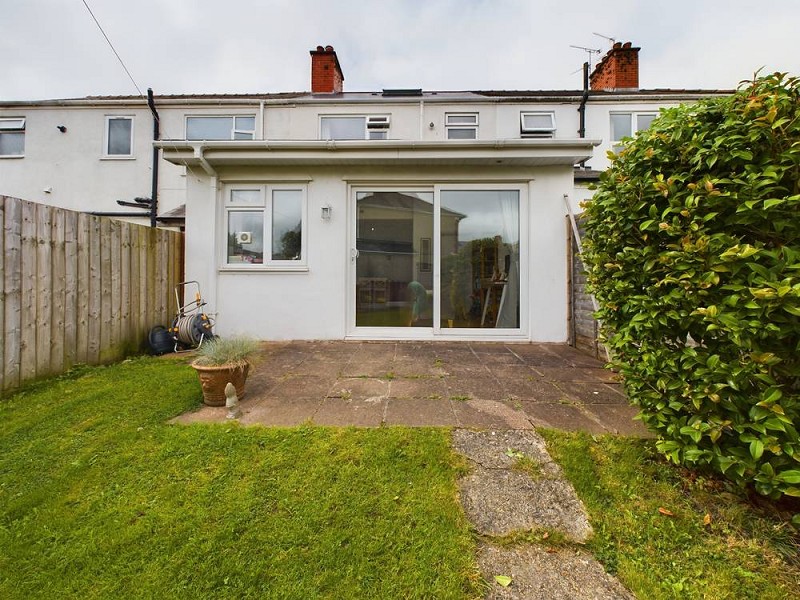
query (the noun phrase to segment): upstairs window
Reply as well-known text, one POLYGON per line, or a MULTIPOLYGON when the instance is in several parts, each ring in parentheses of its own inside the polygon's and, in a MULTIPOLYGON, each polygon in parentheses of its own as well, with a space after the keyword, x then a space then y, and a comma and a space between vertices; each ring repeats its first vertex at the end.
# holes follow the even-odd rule
POLYGON ((133 154, 133 117, 127 116, 108 116, 106 119, 104 152, 105 156, 112 157, 131 157, 133 154))
POLYGON ((18 118, 0 118, 0 157, 10 156, 11 157, 17 157, 24 156, 26 119, 23 117, 18 118))
POLYGON ((520 115, 520 126, 521 136, 527 138, 553 138, 556 129, 555 124, 555 116, 553 112, 522 112, 520 115))
POLYGON ((622 143, 623 138, 632 137, 635 133, 649 128, 653 120, 657 117, 657 113, 645 112, 614 112, 610 114, 611 140, 613 151, 618 154, 622 147, 622 143))
POLYGON ((186 116, 186 140, 255 140, 255 115, 244 115, 242 116, 186 116))
POLYGON ((478 125, 478 113, 447 113, 445 117, 445 126, 447 134, 447 139, 477 139, 478 125))
POLYGON ((369 116, 320 116, 320 140, 341 140, 388 139, 388 133, 390 125, 390 115, 373 115, 369 116))

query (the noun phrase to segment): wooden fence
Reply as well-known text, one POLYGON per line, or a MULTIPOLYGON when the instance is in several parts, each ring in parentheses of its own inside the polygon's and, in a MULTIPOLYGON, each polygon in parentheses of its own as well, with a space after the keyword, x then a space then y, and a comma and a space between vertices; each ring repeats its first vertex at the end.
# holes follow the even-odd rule
POLYGON ((0 350, 0 390, 9 390, 30 379, 62 372, 77 363, 94 364, 112 362, 145 346, 149 329, 158 324, 169 325, 176 310, 173 287, 182 277, 183 234, 66 210, 7 197, 0 196, 0 246, 3 250, 0 256, 0 330, 3 334, 0 350))

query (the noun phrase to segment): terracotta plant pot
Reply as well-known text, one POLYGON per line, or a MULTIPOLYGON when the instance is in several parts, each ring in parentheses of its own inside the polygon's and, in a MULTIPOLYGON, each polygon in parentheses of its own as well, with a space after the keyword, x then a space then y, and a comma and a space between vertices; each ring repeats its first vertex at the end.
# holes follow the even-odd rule
POLYGON ((245 392, 244 388, 250 365, 247 361, 243 366, 224 365, 220 366, 208 366, 191 363, 198 374, 203 391, 204 403, 209 406, 226 406, 225 388, 228 382, 233 383, 238 399, 242 400, 245 392))

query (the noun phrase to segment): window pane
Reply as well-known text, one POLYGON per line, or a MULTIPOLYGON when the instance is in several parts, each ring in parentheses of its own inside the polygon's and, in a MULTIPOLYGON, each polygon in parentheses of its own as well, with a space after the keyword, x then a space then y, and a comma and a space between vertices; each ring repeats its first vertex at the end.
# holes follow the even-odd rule
POLYGON ((523 127, 526 129, 542 129, 549 130, 553 129, 553 115, 545 113, 546 114, 523 114, 523 127))
POLYGON ((447 139, 476 139, 477 135, 477 131, 473 128, 467 129, 454 129, 452 128, 447 130, 447 139))
POLYGON ((231 140, 232 124, 233 119, 230 117, 187 117, 186 140, 231 140))
POLYGON ((9 156, 20 156, 24 154, 24 133, 18 132, 0 132, 0 155, 9 156))
POLYGON ((365 139, 366 123, 365 125, 366 117, 321 117, 321 139, 328 140, 361 140, 365 139))
POLYGON ((645 130, 649 128, 656 115, 652 114, 638 114, 637 117, 637 131, 645 130))
POLYGON ((256 204, 263 205, 262 191, 258 190, 231 190, 230 197, 230 202, 233 204, 256 204))
POLYGON ((441 248, 441 328, 519 328, 519 192, 514 190, 504 191, 456 191, 446 190, 441 192, 440 234, 441 248))
POLYGON ((433 192, 396 192, 385 191, 381 192, 357 192, 356 246, 358 250, 356 261, 356 327, 433 327, 433 275, 431 265, 431 243, 433 231, 433 192))
POLYGON ((448 114, 447 117, 447 124, 464 124, 477 125, 477 115, 473 114, 467 114, 463 115, 455 114, 448 114))
POLYGON ((369 140, 383 140, 388 139, 388 132, 385 130, 372 130, 368 132, 369 140))
POLYGON ((230 265, 243 263, 256 264, 263 264, 263 229, 264 215, 263 211, 229 211, 228 216, 228 228, 227 261, 230 265))
POLYGON ((0 130, 23 130, 25 121, 22 117, 17 119, 0 119, 0 130))
POLYGON ((302 224, 302 192, 298 190, 274 190, 272 200, 272 260, 301 260, 302 224))
POLYGON ((631 113, 624 113, 622 114, 611 114, 611 137, 612 141, 618 141, 625 137, 629 137, 632 135, 631 126, 631 113))
POLYGON ((255 130, 255 116, 246 116, 244 117, 235 117, 235 130, 243 132, 251 132, 255 130))
POLYGON ((131 143, 132 125, 132 120, 125 118, 114 118, 108 120, 108 142, 107 155, 131 155, 132 151, 131 143))

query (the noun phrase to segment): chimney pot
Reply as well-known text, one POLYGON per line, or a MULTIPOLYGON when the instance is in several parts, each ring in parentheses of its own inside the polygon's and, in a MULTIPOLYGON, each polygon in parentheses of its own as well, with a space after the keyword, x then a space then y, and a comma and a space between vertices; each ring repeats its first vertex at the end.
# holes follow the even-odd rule
POLYGON ((334 50, 333 46, 329 45, 325 46, 325 51, 329 52, 333 52, 334 50))

